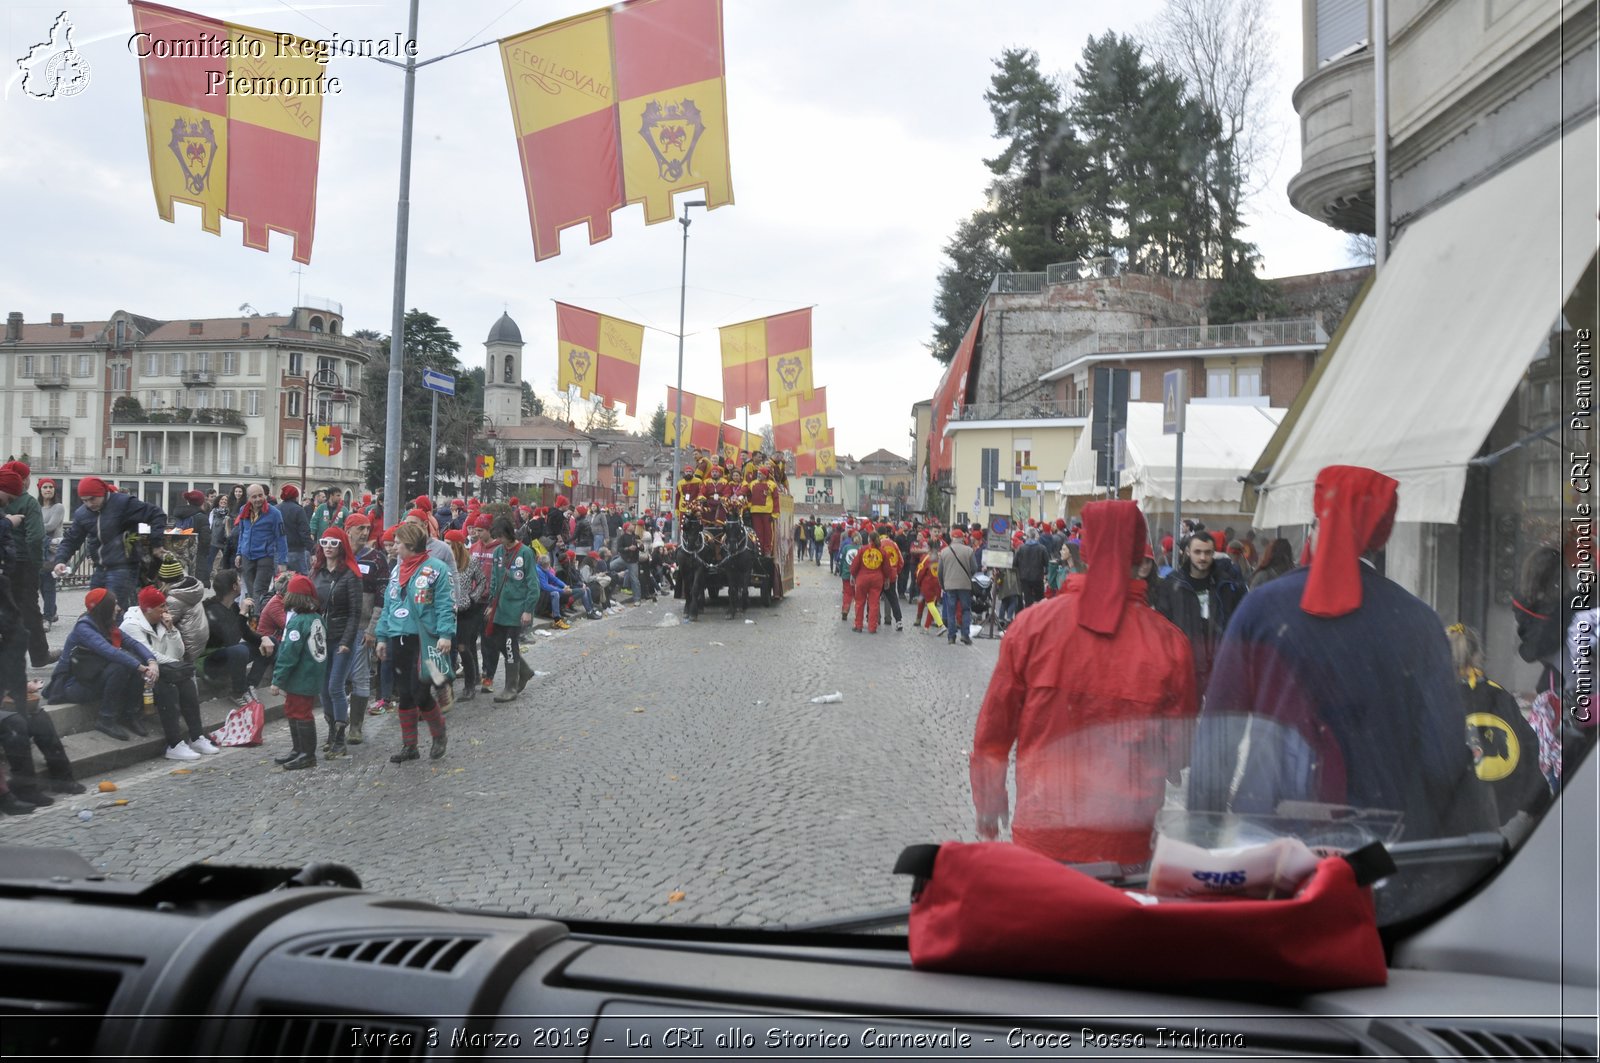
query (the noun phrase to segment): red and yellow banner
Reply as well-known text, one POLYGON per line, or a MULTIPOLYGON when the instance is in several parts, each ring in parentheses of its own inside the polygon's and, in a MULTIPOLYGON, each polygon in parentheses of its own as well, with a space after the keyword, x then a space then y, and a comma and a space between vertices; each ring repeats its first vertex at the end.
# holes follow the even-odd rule
POLYGON ((598 397, 612 404, 623 403, 629 416, 635 416, 644 326, 566 304, 557 302, 558 362, 558 384, 563 392, 575 386, 584 397, 598 397))
POLYGON ((774 401, 771 410, 775 450, 798 452, 802 449, 802 420, 818 415, 826 417, 826 387, 816 387, 810 398, 795 398, 784 401, 774 401))
POLYGON ((756 413, 762 402, 811 397, 813 393, 811 335, 811 309, 807 308, 720 328, 726 416, 732 417, 735 408, 743 406, 756 413))
POLYGON ((318 454, 325 456, 334 456, 342 451, 342 426, 324 426, 316 427, 316 449, 318 454))
POLYGON ((835 473, 837 469, 834 445, 834 430, 828 429, 826 433, 826 443, 818 448, 798 451, 795 456, 795 472, 801 475, 823 475, 835 473))
POLYGON ((762 437, 756 433, 749 433, 731 425, 723 424, 721 436, 721 456, 725 465, 737 462, 740 450, 748 455, 760 449, 763 443, 762 437))
POLYGON ((563 470, 560 476, 560 481, 564 486, 569 488, 576 487, 579 482, 579 472, 575 469, 563 470))
POLYGON ((680 393, 670 385, 667 390, 665 445, 672 446, 678 439, 684 445, 708 451, 719 451, 721 442, 721 415, 722 405, 720 401, 682 391, 682 435, 677 430, 677 412, 680 393))
POLYGON ((800 444, 796 449, 796 453, 815 453, 821 449, 832 445, 833 432, 829 427, 826 412, 804 416, 799 422, 800 444))
POLYGON ((269 229, 293 236, 295 261, 309 264, 313 240, 325 66, 317 62, 315 45, 299 38, 246 27, 163 6, 132 0, 152 181, 160 218, 173 222, 175 201, 200 207, 203 229, 217 235, 223 215, 243 224, 245 245, 267 251, 269 229))
POLYGON ((725 92, 721 0, 629 0, 553 23, 499 42, 528 200, 536 260, 560 254, 560 230, 587 221, 591 244, 611 237, 611 213, 628 203, 643 202, 647 224, 673 218, 672 194, 700 188, 709 208, 732 204, 725 92))

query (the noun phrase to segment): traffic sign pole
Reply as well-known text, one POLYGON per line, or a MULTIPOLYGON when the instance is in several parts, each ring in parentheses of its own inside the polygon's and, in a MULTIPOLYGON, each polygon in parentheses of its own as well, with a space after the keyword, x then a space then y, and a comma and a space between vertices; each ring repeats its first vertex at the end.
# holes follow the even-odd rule
POLYGON ((430 500, 434 496, 437 448, 438 410, 438 402, 439 392, 435 390, 432 394, 432 412, 430 432, 429 466, 428 479, 428 493, 430 500))

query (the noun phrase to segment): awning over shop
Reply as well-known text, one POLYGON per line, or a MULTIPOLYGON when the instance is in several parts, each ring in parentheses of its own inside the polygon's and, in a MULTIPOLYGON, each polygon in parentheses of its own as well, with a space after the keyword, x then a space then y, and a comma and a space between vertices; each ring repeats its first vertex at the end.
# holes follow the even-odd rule
POLYGON ((1449 523, 1457 521, 1468 461, 1477 453, 1596 249, 1595 184, 1596 124, 1593 120, 1414 223, 1403 235, 1341 339, 1268 474, 1254 522, 1260 526, 1310 523, 1315 476, 1325 465, 1352 464, 1376 469, 1401 481, 1398 520, 1449 523))
MULTIPOLYGON (((1240 478, 1248 473, 1284 417, 1286 410, 1262 406, 1191 402, 1187 408, 1182 485, 1183 505, 1212 512, 1235 509, 1241 494, 1240 478)), ((1162 408, 1159 402, 1132 402, 1128 405, 1127 464, 1121 481, 1132 489, 1132 498, 1144 508, 1169 508, 1176 494, 1176 436, 1162 434, 1162 408)), ((1082 433, 1063 476, 1062 495, 1092 495, 1104 490, 1094 485, 1095 458, 1090 446, 1090 432, 1082 433)))

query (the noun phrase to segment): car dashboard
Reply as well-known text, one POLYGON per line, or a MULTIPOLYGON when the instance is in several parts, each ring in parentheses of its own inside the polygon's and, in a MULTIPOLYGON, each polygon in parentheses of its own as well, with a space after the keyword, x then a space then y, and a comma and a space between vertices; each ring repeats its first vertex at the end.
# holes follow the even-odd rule
MULTIPOLYGON (((1514 860, 1452 912, 1390 946, 1391 968, 1387 987, 1329 992, 1195 992, 1004 979, 915 970, 902 935, 568 922, 535 916, 463 911, 361 891, 351 872, 333 864, 294 869, 193 866, 149 885, 98 880, 79 856, 46 850, 0 849, 0 1054, 7 1058, 444 1058, 706 1059, 763 1056, 818 1059, 994 1056, 1231 1058, 1595 1058, 1594 893, 1594 822, 1595 781, 1591 760, 1514 860)), ((1174 955, 1162 961, 1202 966, 1206 957, 1174 955)))

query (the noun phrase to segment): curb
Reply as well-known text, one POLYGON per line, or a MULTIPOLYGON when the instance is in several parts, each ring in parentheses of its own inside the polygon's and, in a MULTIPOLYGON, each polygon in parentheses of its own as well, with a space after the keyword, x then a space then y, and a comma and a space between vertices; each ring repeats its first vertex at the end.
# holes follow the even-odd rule
MULTIPOLYGON (((94 729, 60 736, 76 779, 82 783, 88 778, 156 759, 163 759, 167 744, 161 733, 158 716, 141 717, 152 733, 149 737, 118 741, 94 729)), ((214 699, 200 703, 202 733, 209 733, 221 727, 234 705, 229 699, 214 699)), ((284 717, 284 703, 268 704, 263 701, 265 721, 269 725, 284 717)))

